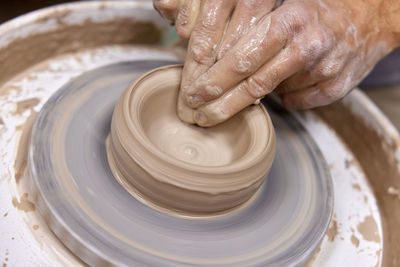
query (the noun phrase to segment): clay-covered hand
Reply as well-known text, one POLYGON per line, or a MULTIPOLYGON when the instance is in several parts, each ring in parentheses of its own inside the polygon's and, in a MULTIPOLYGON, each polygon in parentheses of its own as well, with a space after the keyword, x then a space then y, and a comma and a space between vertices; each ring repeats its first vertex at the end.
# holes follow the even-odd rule
POLYGON ((165 18, 170 24, 175 25, 178 35, 184 39, 189 39, 191 33, 195 25, 200 8, 201 0, 153 0, 153 4, 155 9, 159 12, 161 16, 165 18))
POLYGON ((262 17, 270 12, 280 4, 281 0, 180 0, 153 0, 154 6, 162 16, 174 24, 178 35, 185 39, 190 39, 188 46, 188 51, 183 72, 178 108, 178 112, 181 118, 188 122, 193 123, 193 110, 188 107, 185 101, 185 89, 189 87, 197 78, 211 67, 217 60, 222 58, 230 48, 236 45, 237 41, 249 31, 262 17))
POLYGON ((302 109, 325 105, 343 97, 362 80, 379 60, 399 45, 399 18, 398 11, 400 1, 392 0, 287 0, 274 10, 275 1, 237 1, 237 6, 242 5, 243 9, 237 14, 235 1, 204 1, 202 5, 190 36, 189 46, 181 84, 181 95, 178 110, 182 119, 203 126, 211 126, 226 120, 242 109, 274 90, 280 94, 284 105, 290 108, 302 109), (246 4, 259 4, 263 6, 249 8, 246 4))

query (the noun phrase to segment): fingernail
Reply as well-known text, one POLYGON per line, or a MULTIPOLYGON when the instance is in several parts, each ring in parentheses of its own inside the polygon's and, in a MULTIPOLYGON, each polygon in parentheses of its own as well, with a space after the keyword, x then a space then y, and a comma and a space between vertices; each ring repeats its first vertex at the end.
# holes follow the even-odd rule
POLYGON ((197 111, 196 111, 194 115, 194 119, 197 124, 201 126, 201 125, 205 125, 206 124, 208 120, 204 113, 197 111))
POLYGON ((186 98, 187 105, 188 104, 190 107, 195 108, 196 108, 205 103, 204 99, 200 96, 196 95, 191 95, 186 98))

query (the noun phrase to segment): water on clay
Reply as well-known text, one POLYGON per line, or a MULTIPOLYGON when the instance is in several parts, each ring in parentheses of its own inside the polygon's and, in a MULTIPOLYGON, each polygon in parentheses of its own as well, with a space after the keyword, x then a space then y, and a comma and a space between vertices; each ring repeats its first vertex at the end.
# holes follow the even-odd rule
POLYGON ((33 128, 28 161, 29 171, 44 205, 39 211, 51 216, 51 228, 75 254, 89 264, 109 263, 117 265, 135 265, 140 264, 173 266, 190 264, 239 266, 270 265, 283 266, 303 264, 311 257, 325 233, 331 216, 333 199, 332 185, 326 163, 317 147, 303 127, 271 97, 267 98, 264 102, 270 114, 277 136, 277 153, 268 178, 268 183, 263 185, 257 197, 245 208, 226 216, 197 220, 173 217, 157 211, 143 204, 130 195, 113 177, 107 163, 105 140, 110 131, 110 122, 115 103, 121 94, 140 74, 159 66, 174 63, 166 62, 147 61, 122 63, 101 68, 85 74, 72 81, 56 92, 44 106, 33 128))

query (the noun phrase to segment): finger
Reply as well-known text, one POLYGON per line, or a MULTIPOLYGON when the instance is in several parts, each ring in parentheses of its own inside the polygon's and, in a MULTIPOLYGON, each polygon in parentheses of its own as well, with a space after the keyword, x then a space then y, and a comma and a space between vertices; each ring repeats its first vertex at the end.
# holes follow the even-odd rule
MULTIPOLYGON (((274 90, 281 82, 300 70, 304 67, 306 63, 300 58, 293 55, 293 51, 291 47, 287 47, 279 52, 275 57, 259 69, 251 76, 243 80, 242 83, 245 83, 249 94, 252 98, 256 99, 264 96, 274 90)), ((200 97, 207 102, 214 99, 220 97, 210 90, 215 90, 209 87, 205 87, 205 91, 200 91, 200 97)))
POLYGON ((166 19, 169 23, 173 25, 175 22, 179 6, 179 0, 153 0, 153 4, 154 8, 158 11, 161 16, 166 19))
POLYGON ((194 114, 195 110, 188 107, 185 103, 182 97, 182 95, 181 93, 178 97, 177 110, 177 114, 179 118, 183 121, 188 123, 193 124, 195 123, 194 118, 194 114))
POLYGON ((251 76, 241 82, 238 86, 216 99, 199 107, 194 114, 194 119, 197 124, 201 126, 212 126, 226 120, 258 99, 263 97, 270 92, 283 80, 297 72, 298 70, 303 68, 306 63, 303 61, 291 56, 292 53, 290 48, 286 48, 279 53, 276 57, 262 67, 251 76))
POLYGON ((226 56, 217 62, 205 73, 198 78, 191 86, 187 93, 186 100, 191 107, 197 107, 202 104, 218 97, 229 89, 233 87, 256 71, 265 63, 275 56, 284 46, 288 37, 288 31, 283 31, 276 17, 272 16, 264 16, 256 26, 252 28, 246 36, 239 40, 235 46, 227 52, 226 56), (190 99, 196 99, 197 103, 192 103, 190 99))
POLYGON ((315 84, 320 83, 337 78, 342 71, 343 66, 346 66, 347 58, 343 56, 345 49, 332 46, 336 42, 332 35, 322 29, 316 30, 313 29, 307 33, 307 42, 305 42, 300 38, 294 41, 300 53, 304 54, 308 63, 304 70, 294 75, 283 82, 277 87, 276 92, 281 93, 286 93, 314 86, 315 84))
POLYGON ((285 107, 293 109, 308 109, 316 107, 330 104, 344 97, 350 90, 353 86, 351 79, 351 75, 346 75, 344 71, 339 78, 326 81, 318 84, 314 86, 297 91, 281 95, 282 102, 285 107))
POLYGON ((189 39, 192 31, 195 25, 200 9, 200 0, 180 0, 180 4, 179 11, 177 16, 175 25, 177 33, 181 38, 185 39, 189 39))
POLYGON ((234 46, 241 37, 248 33, 249 29, 253 26, 260 20, 262 16, 270 12, 274 7, 276 0, 244 0, 238 2, 237 6, 236 6, 222 40, 218 51, 217 60, 219 60, 225 55, 228 50, 234 46))
POLYGON ((276 88, 276 92, 281 94, 283 93, 287 93, 306 88, 311 87, 315 85, 332 79, 336 79, 339 74, 340 76, 341 67, 346 64, 344 60, 333 60, 329 59, 324 59, 311 69, 302 71, 285 80, 276 88))
POLYGON ((235 1, 213 0, 203 0, 201 6, 201 10, 192 32, 188 47, 188 51, 182 75, 181 92, 185 93, 192 82, 209 68, 215 61, 216 55, 216 48, 221 39, 230 14, 234 6, 235 1))
POLYGON ((202 106, 194 112, 194 120, 197 125, 204 127, 208 127, 213 126, 226 120, 233 116, 240 111, 246 107, 252 104, 256 101, 253 97, 249 95, 246 86, 247 85, 243 83, 238 86, 220 98, 212 102, 206 104, 202 106))

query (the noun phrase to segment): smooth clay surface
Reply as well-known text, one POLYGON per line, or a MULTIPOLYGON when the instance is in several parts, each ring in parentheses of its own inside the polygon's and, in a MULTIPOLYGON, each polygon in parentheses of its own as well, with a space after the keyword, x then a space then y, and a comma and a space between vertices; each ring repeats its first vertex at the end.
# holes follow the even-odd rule
POLYGON ((271 120, 265 108, 261 105, 251 106, 227 122, 211 128, 203 128, 183 122, 178 118, 176 109, 182 66, 172 65, 153 70, 140 78, 122 95, 116 106, 112 121, 111 132, 107 146, 108 159, 112 171, 117 180, 134 196, 146 204, 168 213, 186 215, 213 215, 223 213, 239 207, 252 197, 264 181, 273 161, 275 153, 275 135, 271 120))

